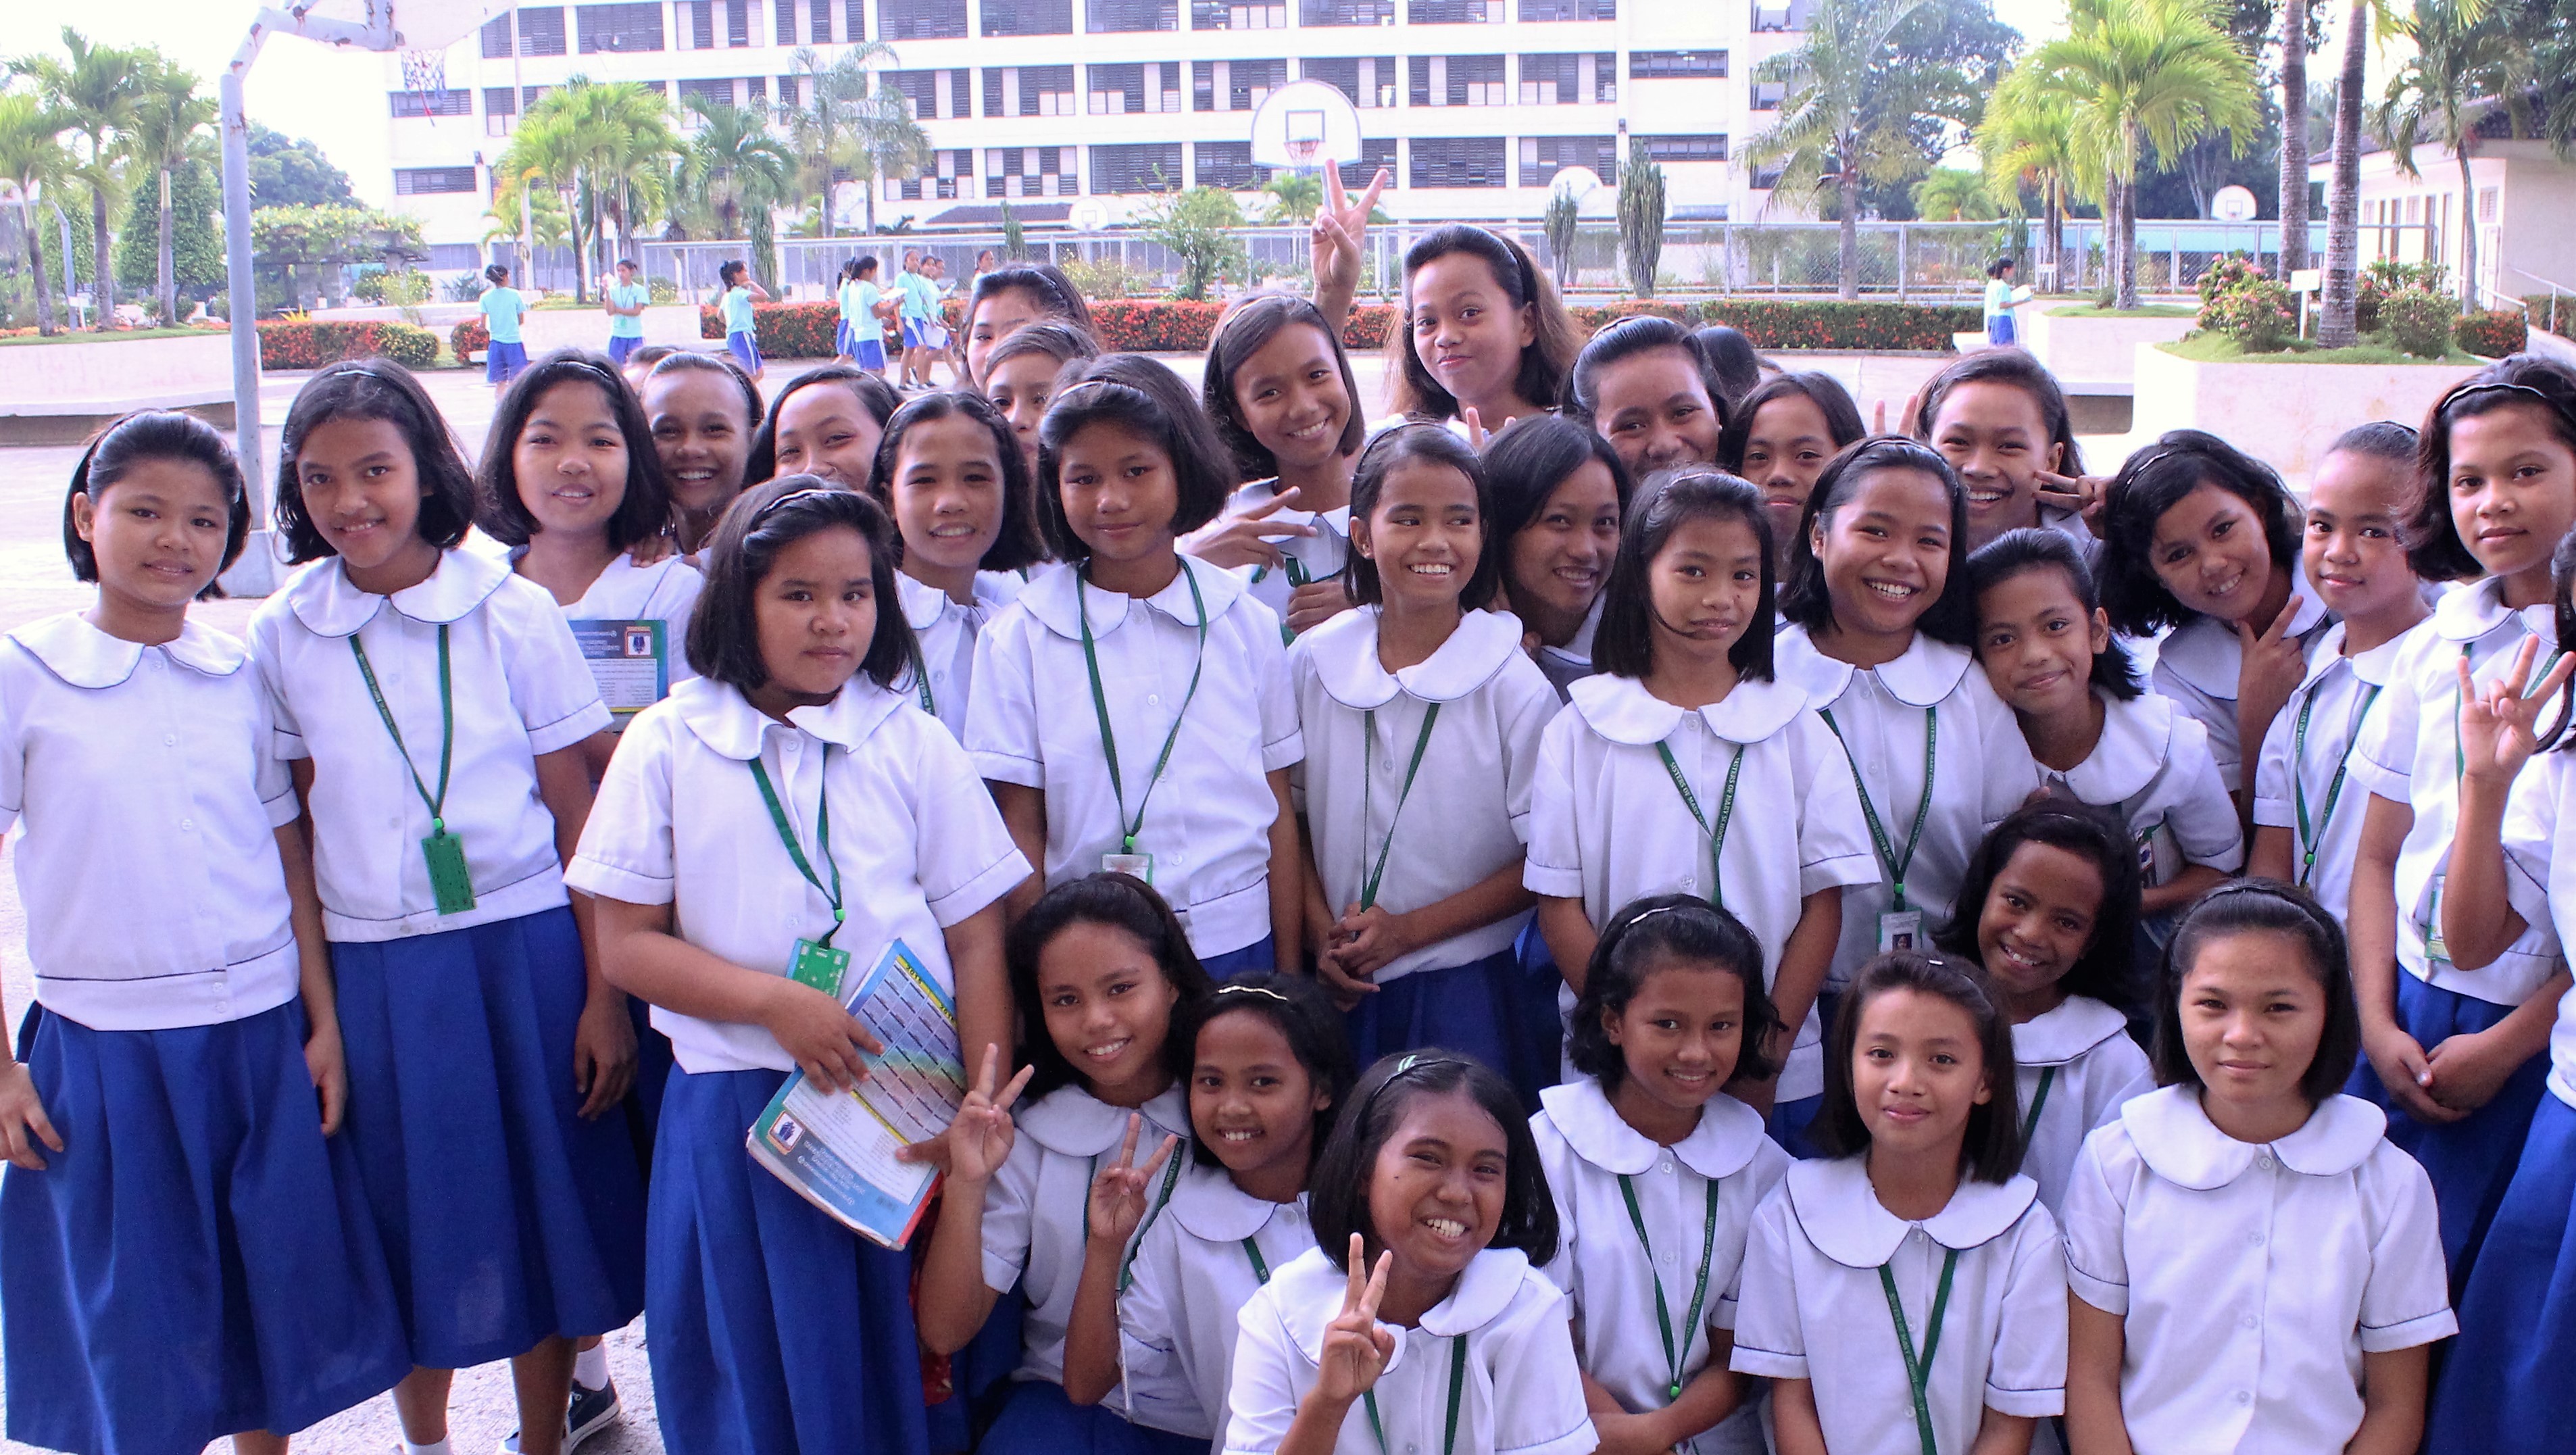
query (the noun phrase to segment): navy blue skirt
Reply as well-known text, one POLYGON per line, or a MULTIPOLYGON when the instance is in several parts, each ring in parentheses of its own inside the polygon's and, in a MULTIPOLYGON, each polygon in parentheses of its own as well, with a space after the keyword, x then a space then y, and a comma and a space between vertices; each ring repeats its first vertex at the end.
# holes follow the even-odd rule
POLYGON ((1468 1054, 1507 1077, 1526 1105, 1536 1109, 1538 1092, 1559 1079, 1560 1027, 1552 960, 1543 976, 1527 972, 1516 949, 1507 948, 1475 962, 1399 976, 1365 997, 1345 1017, 1357 1064, 1365 1068, 1383 1055, 1435 1046, 1468 1054))
POLYGON ((745 1133, 787 1078, 780 1071, 677 1072, 667 1084, 657 1142, 649 1224, 649 1347, 661 1436, 672 1455, 928 1455, 929 1441, 906 1256, 867 1242, 809 1204, 748 1156, 745 1133))
MULTIPOLYGON (((2436 1193, 2441 1238, 2456 1298, 2479 1254, 2480 1244, 2521 1158, 2526 1133, 2545 1092, 2548 1055, 2533 1057, 2511 1075, 2489 1103, 2457 1123, 2427 1125, 2395 1106, 2366 1057, 2360 1063, 2345 1089, 2382 1107, 2388 1113, 2388 1139, 2422 1164, 2436 1193)), ((2439 988, 2401 971, 2397 986, 2397 1020, 2427 1051, 2451 1036, 2486 1030, 2501 1021, 2513 1008, 2439 988)))
POLYGON ((749 332, 732 332, 726 336, 726 346, 747 374, 757 374, 763 369, 763 361, 754 334, 749 332))
POLYGON ((978 1455, 1208 1455, 1210 1441, 1127 1422, 1108 1404, 1076 1406, 1058 1384, 1040 1379, 1015 1383, 1001 1413, 979 1447, 978 1455))
POLYGON ((0 1305, 5 1307, 5 1371, 10 1439, 86 1455, 194 1455, 215 1438, 246 1430, 295 1431, 389 1389, 411 1366, 380 1245, 357 1182, 349 1136, 325 1140, 302 1048, 305 1023, 298 1001, 235 1022, 160 1031, 101 1031, 31 1008, 18 1047, 65 1147, 41 1173, 10 1167, 0 1179, 0 1305))
POLYGON ((1221 982, 1239 975, 1269 973, 1273 970, 1276 956, 1274 936, 1266 934, 1258 940, 1233 950, 1200 958, 1202 968, 1212 981, 1221 982))
POLYGON ((487 348, 487 382, 495 384, 507 383, 527 368, 527 358, 524 345, 516 341, 491 341, 487 348))
POLYGON ((393 941, 332 945, 352 1091, 348 1129, 364 1190, 387 1253, 415 1364, 458 1369, 525 1353, 546 1337, 604 1334, 630 1322, 643 1306, 644 1214, 641 1174, 623 1117, 580 1118, 572 1049, 586 990, 579 933, 568 906, 514 919, 393 941))
POLYGON ((2519 1165, 2492 1222, 2457 1309, 2461 1333, 2442 1366, 2426 1435, 2433 1455, 2488 1455, 2492 1452, 2563 1449, 2576 1425, 2576 1379, 2569 1372, 2576 1355, 2576 1109, 2549 1095, 2536 1111, 2519 1165))

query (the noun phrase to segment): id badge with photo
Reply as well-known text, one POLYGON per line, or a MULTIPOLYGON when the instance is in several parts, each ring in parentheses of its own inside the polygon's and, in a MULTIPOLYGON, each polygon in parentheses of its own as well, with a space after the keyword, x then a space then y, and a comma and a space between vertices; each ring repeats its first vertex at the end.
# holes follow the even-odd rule
POLYGON ((842 980, 852 957, 848 950, 825 946, 812 940, 800 938, 796 941, 789 968, 790 979, 838 999, 842 980))
POLYGON ((442 830, 420 840, 437 912, 443 915, 459 914, 476 908, 476 898, 471 883, 461 839, 452 833, 442 830))
POLYGON ((1877 951, 1882 954, 1897 950, 1929 949, 1923 934, 1923 914, 1918 910, 1884 912, 1878 916, 1877 951))
POLYGON ((1102 871, 1128 874, 1144 881, 1150 886, 1153 882, 1153 856, 1149 853, 1127 853, 1111 852, 1102 855, 1101 864, 1102 871))

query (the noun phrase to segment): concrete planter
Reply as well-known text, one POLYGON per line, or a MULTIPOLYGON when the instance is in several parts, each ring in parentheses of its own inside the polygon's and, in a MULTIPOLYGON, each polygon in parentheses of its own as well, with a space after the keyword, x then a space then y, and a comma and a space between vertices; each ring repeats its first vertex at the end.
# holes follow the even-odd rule
MULTIPOLYGON (((522 339, 531 359, 556 348, 577 347, 604 352, 608 338, 608 316, 597 308, 533 310, 522 317, 522 339)), ((645 342, 692 348, 702 347, 698 309, 692 304, 648 306, 641 316, 645 342)))
POLYGON ((2443 392, 2478 370, 2473 365, 2256 362, 2203 363, 2181 357, 2151 344, 2140 344, 2134 349, 2135 433, 2142 442, 2174 428, 2195 428, 2214 434, 2272 465, 2296 486, 2307 478, 2335 437, 2357 424, 2385 419, 2417 426, 2443 392))
POLYGON ((2139 346, 2176 341, 2196 327, 2192 317, 2061 317, 2037 308, 2022 313, 2026 347, 2054 372, 2069 394, 2127 394, 2135 384, 2139 346))
POLYGON ((208 331, 201 337, 37 344, 0 348, 0 445, 76 444, 113 417, 140 408, 183 408, 229 427, 231 420, 232 349, 227 332, 208 331))

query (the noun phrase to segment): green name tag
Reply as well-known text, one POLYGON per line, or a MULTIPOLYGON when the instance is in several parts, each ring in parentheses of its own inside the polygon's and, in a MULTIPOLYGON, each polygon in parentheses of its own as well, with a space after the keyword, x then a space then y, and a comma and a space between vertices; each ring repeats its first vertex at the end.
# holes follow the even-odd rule
POLYGON ((789 969, 791 979, 838 999, 842 980, 851 959, 850 951, 822 945, 812 940, 799 938, 795 945, 789 969))
POLYGON ((424 838, 420 842, 438 913, 442 915, 458 914, 473 909, 476 903, 461 838, 443 830, 424 838))

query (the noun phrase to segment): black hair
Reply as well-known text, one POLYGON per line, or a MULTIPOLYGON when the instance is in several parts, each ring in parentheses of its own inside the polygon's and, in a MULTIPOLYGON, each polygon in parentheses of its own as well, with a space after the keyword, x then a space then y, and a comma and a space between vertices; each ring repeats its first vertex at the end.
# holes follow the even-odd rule
POLYGON ((903 402, 899 393, 878 374, 852 365, 828 363, 802 374, 783 387, 772 399, 766 417, 760 421, 750 443, 746 469, 746 481, 764 480, 775 473, 778 422, 789 399, 802 389, 825 383, 840 383, 852 393, 882 431, 903 402))
POLYGON ((1338 370, 1346 398, 1347 417, 1338 442, 1338 454, 1347 457, 1359 452, 1368 435, 1354 372, 1339 334, 1311 302, 1288 294, 1264 294, 1242 301, 1220 319, 1210 341, 1202 391, 1205 408, 1242 479, 1253 480, 1277 476, 1277 460, 1252 432, 1234 392, 1235 375, 1253 355, 1290 327, 1305 325, 1321 333, 1338 370))
POLYGON ((854 280, 857 275, 858 261, 855 256, 845 259, 836 271, 836 282, 845 283, 854 280))
POLYGON ((443 418, 415 377, 401 365, 380 357, 332 363, 313 376, 297 394, 283 428, 274 508, 279 531, 286 536, 290 563, 301 563, 337 555, 304 509, 297 467, 298 458, 313 430, 340 419, 376 420, 392 425, 402 434, 413 459, 422 492, 414 532, 441 552, 459 544, 472 522, 477 494, 476 482, 443 418))
POLYGON ((765 404, 759 387, 729 354, 703 352, 685 349, 671 349, 654 363, 646 377, 647 383, 663 375, 691 371, 719 374, 727 377, 737 386, 745 402, 744 428, 747 435, 757 430, 765 416, 765 404))
POLYGON ((1705 966, 1735 975, 1745 987, 1740 1049, 1729 1081, 1767 1082, 1778 1070, 1765 1046, 1781 1022, 1766 988, 1760 942, 1734 915, 1697 895, 1667 894, 1640 898, 1621 908, 1604 928, 1588 964, 1584 987, 1571 1014, 1566 1053, 1575 1070, 1596 1078, 1605 1094, 1618 1090, 1627 1072, 1624 1050, 1611 1041, 1604 1022, 1624 1014, 1650 972, 1678 963, 1694 968, 1705 966))
POLYGON ((1905 422, 1911 435, 1926 443, 1935 443, 1934 430, 1941 406, 1950 392, 1963 384, 1994 383, 2017 388, 2028 396, 2039 411, 2048 440, 2060 453, 2051 472, 2075 477, 2083 474, 2082 458, 2065 393, 2051 371, 2033 355, 2017 347, 1981 349, 1957 359, 1940 370, 1923 386, 1915 414, 1905 422))
POLYGON ((487 266, 483 271, 484 279, 495 285, 506 286, 511 270, 507 265, 496 262, 487 266))
POLYGON ((2061 789, 2051 789, 2022 804, 1985 835, 1969 856, 1951 917, 1934 932, 1933 942, 1939 950, 1971 962, 1979 961, 1978 925, 1994 883, 2023 845, 2040 844, 2065 851, 2094 864, 2104 887, 2086 946, 2058 982, 2069 994, 2089 997, 2129 1014, 2139 1006, 2132 946, 2140 911, 2141 881, 2136 852, 2123 824, 2110 810, 2084 804, 2061 789))
POLYGON ((1986 275, 1991 279, 1998 279, 2015 267, 2015 259, 2008 255, 1995 257, 1987 266, 1986 275))
POLYGON ((1968 968, 1946 958, 1909 949, 1878 954, 1862 966, 1838 1006, 1826 1042, 1823 1101, 1810 1127, 1809 1138, 1829 1158, 1865 1153, 1872 1138, 1857 1101, 1853 1067, 1860 1023, 1869 1003, 1883 993, 1909 990, 1951 1002, 1969 1015, 1981 1050, 1988 1100, 1969 1109, 1961 1150, 1960 1174, 1972 1180, 2001 1184, 2015 1176, 2023 1159, 2025 1138, 2021 1125, 2011 1027, 1968 968))
POLYGON ((2204 1086, 2184 1041, 2180 1002, 2183 983, 2199 952, 2212 941, 2237 934, 2274 932, 2300 944, 2323 993, 2325 1023, 2313 1058, 2300 1078, 2300 1091, 2312 1106, 2341 1091, 2362 1049, 2361 1025, 2343 928, 2306 890, 2270 879, 2247 878, 2230 881, 2207 892, 2184 912, 2166 952, 2150 1053, 2155 1078, 2160 1086, 2204 1086))
MULTIPOLYGON (((1377 510, 1387 474, 1405 463, 1417 461, 1457 471, 1469 481, 1476 500, 1480 538, 1478 560, 1458 595, 1462 611, 1483 610, 1491 604, 1501 584, 1501 561, 1492 508, 1492 492, 1483 460, 1444 424, 1408 423, 1381 432, 1370 440, 1355 469, 1351 495, 1351 520, 1367 522, 1377 510)), ((1346 561, 1343 578, 1349 598, 1358 605, 1377 605, 1383 602, 1382 582, 1376 561, 1353 549, 1346 561)))
POLYGON ((2538 354, 2518 353, 2499 360, 2451 388, 2430 409, 2420 435, 2417 469, 2419 495, 2400 529, 2417 576, 2430 581, 2464 580, 2485 574, 2485 568, 2460 539, 2450 511, 2450 425, 2458 420, 2518 405, 2541 407, 2563 447, 2576 452, 2576 369, 2538 354))
POLYGON ((2156 572, 2153 545, 2157 520, 2206 483, 2240 499, 2261 524, 2271 567, 2295 577, 2300 568, 2301 510, 2278 474, 2269 466, 2205 431, 2182 429, 2167 432, 2152 445, 2129 456, 2104 491, 2101 557, 2108 565, 2101 587, 2113 629, 2142 638, 2198 617, 2173 596, 2156 572))
POLYGON ((1623 520, 1635 495, 1635 480, 1607 441, 1591 430, 1557 415, 1522 418, 1490 439, 1483 457, 1494 508, 1493 536, 1498 552, 1535 520, 1550 495, 1587 462, 1600 462, 1610 473, 1623 520))
MULTIPOLYGON (((2576 531, 2571 531, 2555 548, 2552 555, 2552 601, 2557 651, 2567 653, 2576 641, 2576 602, 2571 602, 2571 591, 2576 591, 2576 531)), ((2576 735, 2569 732, 2576 723, 2576 676, 2561 691, 2560 708, 2555 720, 2537 741, 2536 752, 2576 747, 2576 735)))
POLYGON ((904 403, 884 425, 880 447, 871 471, 870 490, 891 512, 901 441, 913 426, 944 418, 963 418, 985 429, 995 448, 1003 511, 996 537, 979 564, 987 571, 1017 571, 1044 561, 1047 555, 1038 534, 1027 464, 1010 425, 986 398, 969 390, 959 389, 924 394, 904 403))
MULTIPOLYGON (((1175 993, 1171 1024, 1173 1030, 1211 993, 1212 985, 1170 905, 1144 880, 1124 873, 1103 871, 1068 880, 1047 889, 1005 936, 1005 958, 1015 1004, 1020 1007, 1017 1061, 1033 1070, 1023 1096, 1031 1102, 1067 1085, 1085 1085, 1085 1078, 1063 1054, 1047 1031, 1038 979, 1040 958, 1046 945, 1072 924, 1095 924, 1121 929, 1141 943, 1175 993)), ((1168 1031, 1160 1060, 1176 1080, 1186 1076, 1195 1043, 1168 1031)))
POLYGON ((1143 437, 1167 454, 1175 476, 1177 508, 1168 530, 1176 539, 1207 524, 1220 514, 1234 487, 1227 454, 1204 410, 1168 366, 1144 354, 1112 353, 1064 366, 1039 429, 1038 515, 1051 553, 1060 561, 1085 562, 1092 550, 1072 529, 1061 500, 1060 456, 1068 440, 1093 424, 1111 424, 1143 437))
POLYGON ((880 268, 880 261, 875 254, 865 254, 852 259, 849 265, 852 279, 863 279, 880 268))
POLYGON ((641 368, 649 378, 651 372, 662 360, 680 352, 676 347, 666 344, 645 344, 630 352, 623 363, 619 366, 620 370, 641 368))
POLYGON ((1512 308, 1531 308, 1532 342, 1522 349, 1513 391, 1524 401, 1542 409, 1557 402, 1581 342, 1551 278, 1536 266, 1525 247, 1514 240, 1468 224, 1447 224, 1421 235, 1406 252, 1403 263, 1404 303, 1398 327, 1389 332, 1388 394, 1395 413, 1443 420, 1458 417, 1461 406, 1419 358, 1412 344, 1412 280, 1419 270, 1442 256, 1470 253, 1485 261, 1512 308))
POLYGON ((961 335, 971 333, 977 308, 985 301, 1003 292, 1018 291, 1032 295, 1044 310, 1088 334, 1094 327, 1090 308, 1080 291, 1061 270, 1049 264, 1014 263, 977 276, 961 319, 961 335))
POLYGON ((1941 591, 1916 620, 1916 630, 1936 641, 1966 647, 1974 642, 1975 615, 1973 599, 1967 587, 1966 490, 1947 460, 1928 446, 1900 435, 1879 435, 1844 448, 1822 472, 1803 505, 1789 552, 1789 569, 1779 591, 1781 616, 1815 634, 1833 625, 1829 586, 1813 541, 1820 529, 1830 529, 1830 517, 1871 475, 1879 471, 1904 470, 1930 475, 1946 494, 1950 505, 1948 566, 1941 591))
POLYGON ((1658 350, 1675 350, 1692 367, 1721 431, 1729 416, 1729 404, 1723 383, 1707 356, 1680 323, 1655 315, 1639 314, 1616 319, 1595 332, 1583 345, 1568 373, 1562 400, 1562 412, 1588 427, 1598 429, 1599 373, 1618 362, 1658 350))
POLYGON ((729 291, 733 287, 738 285, 738 280, 747 277, 749 271, 745 262, 740 259, 729 259, 719 265, 719 275, 720 285, 729 291))
MULTIPOLYGON (((1968 598, 1982 625, 1981 601, 1985 592, 2027 571, 2059 570, 2086 615, 2089 628, 2091 615, 2102 607, 2100 591, 2082 549, 2067 534, 2043 528, 2021 527, 2006 532, 1969 556, 1966 580, 1968 598)), ((2092 655, 2089 684, 2113 699, 2125 701, 2137 698, 2144 689, 2143 679, 2127 646, 2116 633, 2108 635, 2105 649, 2092 655)), ((1977 644, 1982 651, 1982 629, 1977 644)))
POLYGON ((1602 614, 1594 639, 1593 665, 1604 674, 1643 679, 1653 670, 1655 612, 1652 602, 1651 572, 1654 561, 1683 523, 1699 519, 1736 520, 1751 530, 1760 553, 1760 589, 1754 611, 1727 657, 1741 678, 1768 682, 1774 675, 1774 617, 1776 588, 1771 531, 1758 488, 1735 476, 1699 465, 1653 476, 1632 509, 1624 511, 1620 541, 1602 590, 1602 614))
POLYGON ((875 628, 857 671, 882 687, 889 687, 908 667, 917 649, 900 604, 895 568, 896 534, 883 508, 871 497, 815 475, 797 475, 749 486, 729 504, 714 529, 704 554, 705 584, 686 633, 687 659, 697 673, 749 693, 771 680, 759 643, 756 596, 780 552, 796 541, 836 526, 857 530, 868 546, 875 603, 875 628))
POLYGON ((1748 338, 1739 331, 1726 325, 1712 324, 1693 330, 1691 336, 1723 394, 1724 415, 1730 421, 1737 417, 1746 398, 1762 383, 1760 357, 1748 338))
MULTIPOLYGON (((157 460, 197 465, 212 475, 226 504, 226 540, 216 576, 235 565, 248 538, 250 519, 246 480, 237 457, 220 432, 200 418, 177 411, 140 410, 115 419, 91 437, 71 477, 63 512, 63 542, 75 579, 88 584, 99 581, 94 548, 75 528, 74 502, 86 496, 91 502, 94 514, 103 508, 99 496, 134 469, 157 460)), ((196 598, 210 601, 224 596, 218 580, 210 580, 196 598)))
POLYGON ((550 353, 514 378, 502 393, 477 474, 481 493, 475 520, 488 535, 508 546, 523 546, 542 529, 520 495, 514 460, 515 446, 545 392, 563 384, 583 384, 602 390, 629 455, 621 502, 606 524, 606 543, 617 553, 665 530, 671 513, 668 491, 648 421, 637 396, 604 356, 568 347, 550 353))
MULTIPOLYGON (((1185 1086, 1195 1066, 1198 1034, 1221 1015, 1240 1012, 1260 1017, 1278 1030, 1315 1089, 1327 1097, 1326 1105, 1314 1113, 1307 1168, 1310 1174, 1355 1083, 1357 1068, 1343 1017, 1319 983, 1309 975, 1258 973, 1234 977, 1215 986, 1210 994, 1175 1009, 1169 1040, 1181 1049, 1180 1076, 1185 1086)), ((1191 1152, 1201 1166, 1222 1165, 1192 1121, 1191 1152)))
POLYGON ((1521 1250, 1534 1268, 1553 1261, 1560 1244, 1560 1228, 1554 1201, 1520 1097, 1499 1073, 1470 1058, 1436 1047, 1384 1056, 1359 1078, 1346 1111, 1337 1121, 1309 1181, 1309 1219, 1320 1247, 1337 1268, 1347 1257, 1351 1234, 1363 1235, 1371 1259, 1383 1248, 1370 1212, 1371 1185, 1378 1156, 1413 1101, 1428 1096, 1465 1095, 1500 1126, 1507 1151, 1503 1203, 1489 1247, 1521 1250))
POLYGON ((1803 397, 1814 403, 1824 418, 1837 451, 1861 440, 1868 433, 1854 401, 1839 380, 1821 371, 1789 371, 1764 380, 1746 394, 1737 409, 1730 414, 1720 440, 1718 465, 1723 469, 1740 475, 1756 419, 1762 407, 1780 398, 1803 397))
POLYGON ((1086 330, 1067 322, 1050 320, 1033 323, 1014 331, 995 343, 985 359, 987 381, 978 381, 977 388, 989 390, 989 374, 1001 363, 1024 354, 1041 354, 1053 360, 1059 368, 1071 361, 1098 358, 1101 352, 1098 341, 1086 330))
POLYGON ((640 271, 639 265, 633 258, 621 258, 616 260, 614 266, 633 270, 640 271))
POLYGON ((2324 454, 2350 453, 2400 467, 2411 477, 2419 458, 2420 448, 2419 433, 2414 427, 2392 421, 2380 420, 2363 423, 2346 430, 2329 445, 2324 454))

